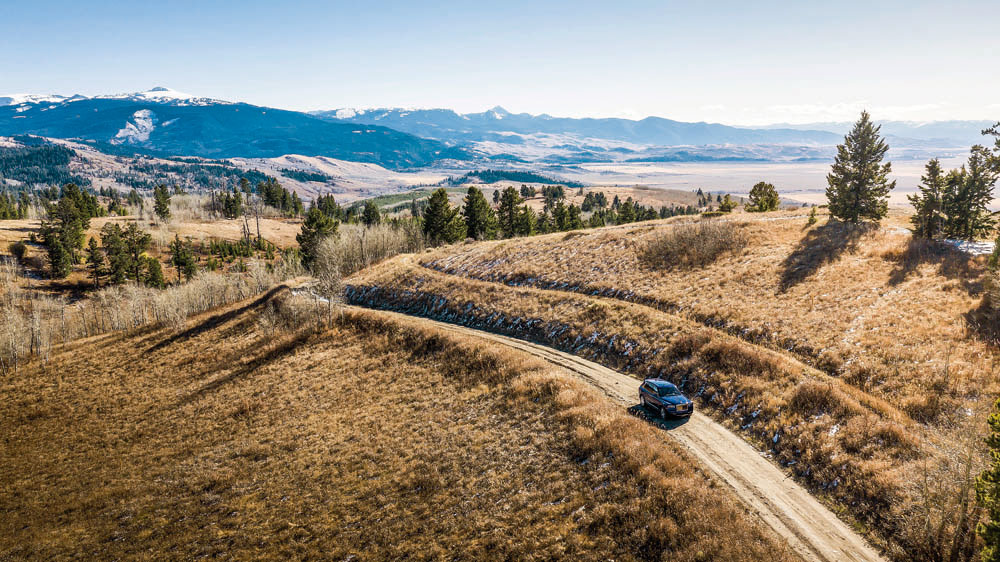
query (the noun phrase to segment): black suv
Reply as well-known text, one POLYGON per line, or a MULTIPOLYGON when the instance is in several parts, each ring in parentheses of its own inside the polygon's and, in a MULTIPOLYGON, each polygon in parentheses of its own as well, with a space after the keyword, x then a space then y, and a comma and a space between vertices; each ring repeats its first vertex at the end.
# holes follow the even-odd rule
POLYGON ((661 417, 665 418, 669 416, 686 417, 693 413, 693 402, 682 394, 674 384, 660 379, 646 379, 640 387, 639 392, 640 403, 645 408, 658 412, 661 417))

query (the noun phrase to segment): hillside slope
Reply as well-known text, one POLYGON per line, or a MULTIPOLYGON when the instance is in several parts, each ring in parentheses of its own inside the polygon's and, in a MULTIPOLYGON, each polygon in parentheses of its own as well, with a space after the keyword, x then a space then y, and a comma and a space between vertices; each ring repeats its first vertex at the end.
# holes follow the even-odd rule
POLYGON ((80 340, 0 383, 0 431, 6 461, 0 466, 0 558, 27 559, 80 558, 119 559, 225 557, 239 559, 399 559, 403 558, 645 560, 795 560, 789 548, 745 513, 724 488, 714 485, 683 451, 651 426, 630 416, 572 377, 519 353, 488 348, 484 343, 372 312, 335 314, 332 327, 317 330, 313 306, 278 289, 263 297, 194 318, 181 331, 151 330, 80 340))
POLYGON ((393 168, 423 166, 440 159, 462 156, 462 152, 436 141, 424 139, 381 126, 362 126, 327 121, 307 114, 240 103, 216 103, 194 104, 130 98, 119 99, 94 98, 60 102, 0 106, 0 135, 18 135, 27 134, 64 139, 75 138, 95 141, 106 149, 129 153, 143 151, 169 155, 197 156, 209 158, 271 158, 289 154, 299 154, 375 163, 393 168))
POLYGON ((348 298, 364 305, 386 307, 537 341, 639 377, 657 375, 675 381, 717 419, 771 457, 839 513, 850 516, 897 560, 931 560, 975 553, 975 524, 982 513, 970 507, 973 479, 984 463, 983 423, 997 389, 1000 352, 981 323, 983 262, 953 249, 912 240, 896 215, 881 230, 851 229, 823 219, 810 228, 802 211, 731 217, 721 221, 747 238, 748 246, 700 267, 683 267, 646 258, 647 248, 696 219, 686 218, 521 239, 450 246, 409 260, 401 258, 361 273, 349 280, 348 298), (942 531, 928 536, 928 526, 942 531))

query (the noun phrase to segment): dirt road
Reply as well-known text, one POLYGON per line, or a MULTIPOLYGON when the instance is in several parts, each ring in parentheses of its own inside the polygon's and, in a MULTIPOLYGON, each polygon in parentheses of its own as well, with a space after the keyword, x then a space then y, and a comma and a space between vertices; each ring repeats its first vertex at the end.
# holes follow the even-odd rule
MULTIPOLYGON (((705 415, 697 412, 685 423, 666 423, 668 433, 688 449, 697 460, 727 485, 768 525, 788 541, 792 548, 805 560, 826 562, 841 561, 879 561, 883 559, 871 546, 806 491, 744 441, 705 415)), ((637 379, 586 360, 542 345, 461 326, 423 319, 445 330, 475 336, 521 350, 556 365, 585 380, 625 407, 637 405, 637 379)), ((389 315, 406 316, 396 312, 384 312, 389 315)))

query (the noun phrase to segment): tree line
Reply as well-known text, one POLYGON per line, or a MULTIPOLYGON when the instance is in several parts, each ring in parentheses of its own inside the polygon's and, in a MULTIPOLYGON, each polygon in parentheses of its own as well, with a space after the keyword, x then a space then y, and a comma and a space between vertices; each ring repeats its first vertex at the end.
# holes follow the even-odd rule
MULTIPOLYGON (((974 240, 991 234, 996 226, 995 214, 990 209, 995 185, 1000 174, 1000 134, 995 127, 982 133, 999 137, 994 151, 982 145, 972 146, 966 165, 946 172, 936 158, 928 162, 917 193, 907 196, 916 211, 911 220, 915 236, 922 238, 951 238, 963 240, 974 240)), ((880 126, 875 125, 866 111, 861 116, 838 149, 828 177, 826 193, 831 216, 851 224, 867 221, 879 221, 887 215, 889 194, 897 182, 888 178, 892 162, 882 162, 890 147, 880 135, 880 126)))

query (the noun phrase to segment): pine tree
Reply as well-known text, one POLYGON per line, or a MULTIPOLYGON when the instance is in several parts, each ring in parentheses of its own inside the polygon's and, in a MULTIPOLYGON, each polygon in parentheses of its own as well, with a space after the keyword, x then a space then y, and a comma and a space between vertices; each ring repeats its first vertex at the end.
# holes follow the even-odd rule
POLYGON ((954 170, 947 175, 942 200, 942 207, 946 216, 943 228, 944 233, 947 237, 965 240, 975 240, 990 233, 994 227, 994 219, 989 207, 992 201, 994 187, 998 177, 998 170, 994 169, 989 151, 981 145, 972 146, 967 169, 965 165, 959 170, 954 170))
POLYGON ((838 152, 830 173, 827 177, 828 187, 826 191, 831 215, 841 220, 855 224, 862 220, 878 221, 886 216, 888 209, 888 194, 895 186, 895 181, 888 181, 888 175, 891 171, 891 163, 881 163, 889 148, 879 134, 880 127, 873 124, 868 113, 863 111, 859 120, 845 138, 845 142, 837 147, 838 152))
POLYGON ((453 243, 465 238, 465 224, 457 208, 453 208, 449 203, 447 193, 442 187, 433 192, 427 208, 424 212, 423 232, 432 243, 453 243))
POLYGON ((91 236, 86 249, 86 261, 92 277, 94 281, 94 289, 100 288, 100 277, 104 262, 104 257, 98 245, 97 239, 91 236))
POLYGON ((365 201, 362 217, 362 222, 367 226, 372 226, 381 223, 381 215, 378 207, 373 201, 365 201))
POLYGON ((143 278, 143 282, 146 286, 163 289, 166 285, 162 269, 160 262, 156 258, 148 256, 144 258, 145 266, 145 274, 143 278))
POLYGON ((809 213, 807 222, 807 226, 811 226, 815 224, 818 220, 816 211, 816 207, 814 205, 809 213))
POLYGON ((914 235, 923 238, 934 238, 940 233, 943 225, 943 213, 942 198, 947 184, 939 160, 935 158, 929 161, 925 167, 925 175, 921 177, 921 183, 918 193, 906 196, 917 212, 910 218, 914 228, 914 235))
POLYGON ((748 212, 765 212, 777 210, 780 204, 779 196, 775 188, 772 184, 763 181, 755 184, 751 189, 749 193, 747 205, 745 207, 748 212))
POLYGON ((475 186, 470 186, 464 199, 463 212, 467 235, 478 240, 495 238, 498 226, 496 214, 490 206, 481 190, 475 186))
POLYGON ((130 268, 129 265, 129 254, 123 237, 123 233, 120 227, 117 223, 106 223, 101 231, 101 237, 102 245, 108 261, 108 268, 109 280, 112 284, 119 285, 126 282, 130 268))
POLYGON ((499 227, 505 238, 509 238, 519 234, 516 224, 518 219, 519 207, 524 200, 513 186, 509 186, 503 190, 499 203, 497 211, 499 227))
POLYGON ((988 516, 988 521, 981 522, 977 528, 977 532, 983 540, 983 548, 981 552, 981 561, 986 562, 1000 562, 1000 399, 995 403, 993 411, 988 418, 989 433, 985 441, 989 448, 990 464, 978 477, 976 483, 976 494, 979 504, 986 509, 988 516))
POLYGON ((719 211, 726 213, 730 213, 738 206, 737 202, 733 200, 729 194, 725 194, 724 198, 719 201, 719 211))
POLYGON ((72 258, 70 253, 68 252, 60 239, 57 237, 46 243, 47 252, 50 264, 50 274, 52 278, 64 278, 68 276, 72 269, 72 258))
POLYGON ((522 205, 515 210, 516 215, 513 226, 513 235, 522 236, 531 236, 536 232, 537 226, 537 219, 536 214, 531 208, 526 205, 522 205))
POLYGON ((160 220, 166 222, 170 217, 170 202, 171 196, 166 185, 161 184, 154 187, 154 212, 160 220))
POLYGON ((138 283, 142 278, 142 271, 144 265, 143 254, 148 248, 151 242, 151 235, 139 229, 135 222, 130 222, 123 233, 123 238, 128 254, 128 258, 131 271, 131 279, 138 283))
POLYGON ((189 282, 196 272, 196 264, 193 253, 189 244, 181 241, 178 234, 175 234, 175 239, 170 243, 169 248, 171 258, 170 262, 177 270, 177 278, 179 284, 180 282, 182 273, 189 282))
POLYGON ((328 216, 316 206, 311 206, 307 214, 300 233, 296 237, 300 250, 303 265, 309 268, 315 258, 317 249, 325 237, 336 235, 338 227, 338 222, 328 216))

